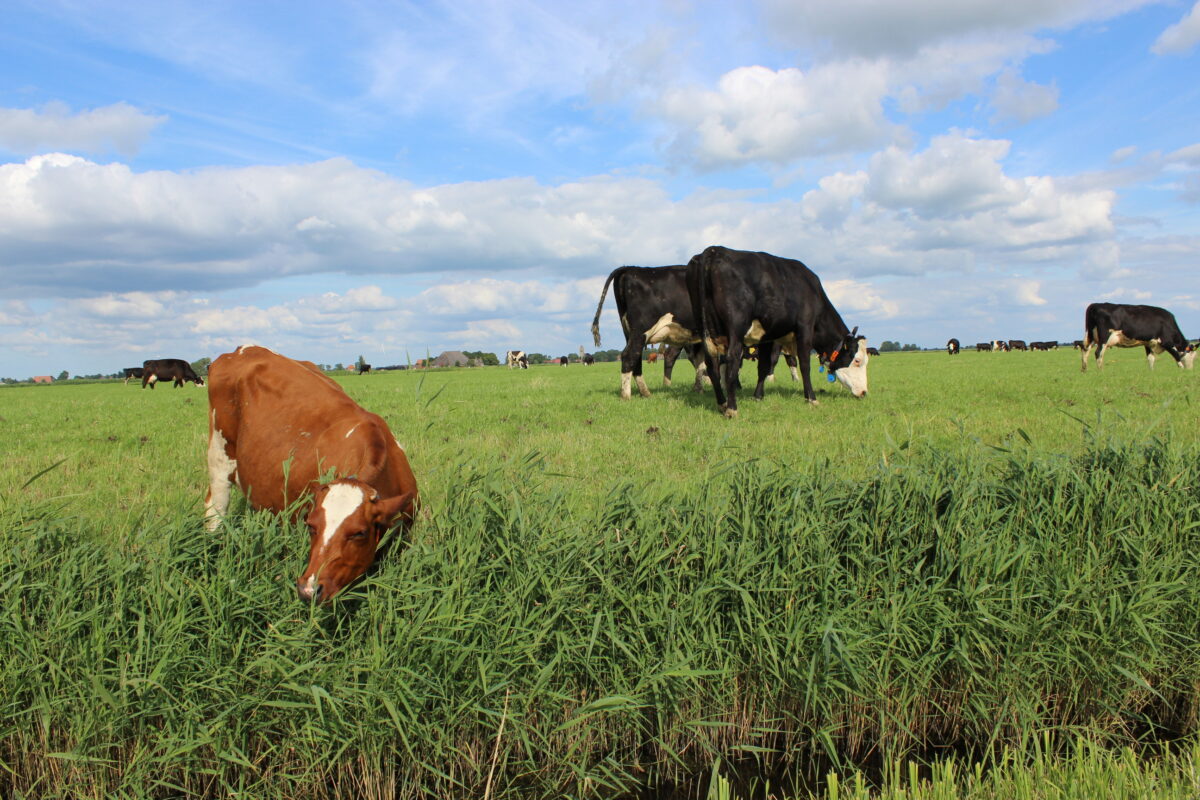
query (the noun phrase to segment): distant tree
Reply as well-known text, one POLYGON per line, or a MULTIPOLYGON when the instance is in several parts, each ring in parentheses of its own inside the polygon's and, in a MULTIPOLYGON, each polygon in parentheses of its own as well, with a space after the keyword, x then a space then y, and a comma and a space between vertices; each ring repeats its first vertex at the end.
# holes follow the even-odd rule
POLYGON ((484 366, 499 366, 499 359, 495 353, 483 351, 464 351, 464 355, 474 361, 478 361, 484 366))
POLYGON ((202 377, 207 375, 208 367, 211 363, 212 359, 207 357, 203 357, 195 362, 190 363, 193 370, 197 375, 202 377))
POLYGON ((614 362, 619 360, 621 352, 620 350, 611 349, 598 351, 593 354, 595 361, 600 362, 614 362))
POLYGON ((539 353, 527 353, 527 359, 530 364, 545 364, 549 359, 546 355, 539 353))
POLYGON ((899 342, 884 340, 879 347, 880 352, 898 352, 901 348, 899 342))
POLYGON ((68 371, 64 370, 57 376, 56 380, 60 381, 64 381, 69 379, 69 375, 68 371))
POLYGON ((334 370, 336 371, 340 371, 344 369, 344 365, 340 362, 336 362, 334 366, 334 370))
POLYGON ((905 352, 918 351, 921 349, 918 345, 909 343, 911 344, 906 344, 900 349, 905 352))
POLYGON ((360 354, 357 359, 355 363, 355 372, 361 372, 363 365, 367 363, 362 355, 360 354))

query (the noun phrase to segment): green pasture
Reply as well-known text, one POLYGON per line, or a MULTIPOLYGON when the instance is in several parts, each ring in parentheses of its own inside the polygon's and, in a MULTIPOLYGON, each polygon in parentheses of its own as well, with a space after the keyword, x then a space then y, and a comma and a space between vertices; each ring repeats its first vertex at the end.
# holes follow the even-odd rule
POLYGON ((1200 658, 1200 454, 1196 404, 1199 375, 1161 361, 1152 373, 1137 350, 1115 352, 1102 372, 1081 373, 1075 350, 1044 353, 894 353, 871 360, 869 397, 858 401, 814 371, 820 404, 810 407, 782 365, 761 404, 752 400, 754 365, 745 367, 740 418, 728 421, 691 388, 691 365, 678 363, 674 387, 661 388, 661 366, 646 366, 652 397, 620 401, 617 364, 409 371, 337 378, 363 406, 382 415, 408 451, 425 507, 409 541, 396 544, 367 580, 327 608, 299 604, 293 583, 307 556, 305 535, 273 517, 244 509, 215 535, 201 529, 207 397, 204 389, 98 384, 0 388, 0 648, 0 797, 614 797, 675 788, 685 796, 768 790, 772 796, 864 796, 869 786, 902 796, 1053 797, 1031 775, 1096 786, 1122 771, 1132 786, 1194 787, 1200 658))

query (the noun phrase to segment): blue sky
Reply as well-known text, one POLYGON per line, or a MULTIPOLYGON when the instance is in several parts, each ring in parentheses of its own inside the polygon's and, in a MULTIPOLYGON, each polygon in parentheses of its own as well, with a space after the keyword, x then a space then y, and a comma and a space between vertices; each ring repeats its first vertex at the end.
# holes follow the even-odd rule
MULTIPOLYGON (((547 2, 141 3, 9 0, 0 44, 0 375, 112 372, 151 357, 210 358, 248 341, 319 362, 395 363, 448 349, 529 350, 554 355, 592 347, 588 330, 605 276, 617 265, 682 263, 711 243, 803 259, 820 276, 845 319, 870 337, 939 346, 947 339, 1079 339, 1084 305, 1095 300, 1151 303, 1173 309, 1186 335, 1200 337, 1200 3, 1135 0, 813 0, 809 2, 547 2)), ((605 348, 623 345, 610 300, 602 324, 605 348)))

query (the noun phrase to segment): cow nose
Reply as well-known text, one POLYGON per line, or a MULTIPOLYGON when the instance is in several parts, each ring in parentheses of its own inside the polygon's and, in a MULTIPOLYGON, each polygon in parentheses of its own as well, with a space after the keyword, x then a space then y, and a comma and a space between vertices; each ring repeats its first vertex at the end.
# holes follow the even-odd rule
POLYGON ((310 581, 306 582, 297 581, 297 592, 300 599, 315 602, 319 601, 322 590, 321 584, 310 581))

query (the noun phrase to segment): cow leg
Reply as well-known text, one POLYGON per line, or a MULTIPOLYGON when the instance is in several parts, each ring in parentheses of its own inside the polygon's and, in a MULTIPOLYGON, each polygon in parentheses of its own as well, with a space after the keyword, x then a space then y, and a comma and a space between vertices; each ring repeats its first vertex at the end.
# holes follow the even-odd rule
MULTIPOLYGON (((744 350, 744 345, 740 337, 734 332, 740 328, 731 327, 729 331, 729 345, 726 353, 725 378, 728 399, 724 411, 726 418, 732 419, 737 417, 736 391, 740 386, 739 376, 744 350)), ((744 331, 744 326, 739 329, 744 331)))
POLYGON ((212 410, 210 417, 210 430, 207 456, 209 480, 209 488, 206 494, 205 507, 205 528, 211 532, 216 529, 227 512, 230 499, 230 490, 238 464, 232 456, 234 446, 226 440, 219 423, 216 410, 212 410))
POLYGON ((704 354, 701 345, 689 345, 689 359, 693 365, 695 372, 693 391, 698 393, 703 392, 703 387, 706 382, 711 385, 712 382, 708 375, 707 365, 704 358, 704 354))
POLYGON ((1149 369, 1153 370, 1156 360, 1156 356, 1151 346, 1147 345, 1145 349, 1148 365, 1149 369))
POLYGON ((143 377, 142 389, 146 388, 148 383, 150 387, 153 390, 157 381, 157 375, 152 373, 144 376, 143 377))
POLYGON ((813 405, 818 404, 811 380, 811 358, 812 342, 805 336, 803 331, 797 330, 796 335, 796 357, 803 386, 804 394, 808 402, 813 405))
MULTIPOLYGON (((760 346, 759 356, 757 364, 758 368, 758 382, 753 396, 755 400, 762 401, 764 394, 764 383, 772 376, 773 366, 773 360, 770 354, 763 352, 760 346)), ((774 344, 770 345, 772 353, 774 348, 774 344)))
POLYGON ((714 391, 714 395, 718 408, 723 412, 726 406, 726 399, 724 383, 718 356, 709 351, 705 346, 704 358, 707 375, 713 377, 712 384, 714 391))
POLYGON ((1108 340, 1111 335, 1111 331, 1103 329, 1097 329, 1098 335, 1096 341, 1096 363, 1097 369, 1102 369, 1104 365, 1103 363, 1104 355, 1107 349, 1108 340))
POLYGON ((664 387, 669 387, 672 383, 672 377, 673 367, 683 348, 678 345, 669 345, 667 348, 663 358, 664 362, 664 370, 663 383, 664 387))
POLYGON ((642 369, 642 351, 644 347, 644 336, 634 334, 627 340, 627 344, 621 355, 621 361, 622 367, 620 397, 624 399, 631 399, 631 382, 635 375, 639 383, 639 392, 644 383, 641 377, 642 369))
POLYGON ((798 358, 793 355, 785 353, 784 355, 785 361, 788 365, 793 382, 799 381, 799 377, 797 371, 798 358))

